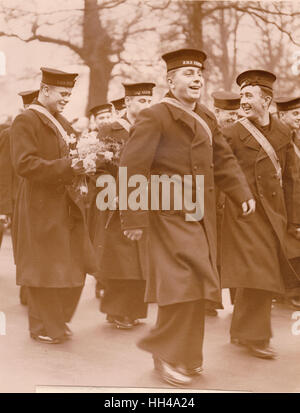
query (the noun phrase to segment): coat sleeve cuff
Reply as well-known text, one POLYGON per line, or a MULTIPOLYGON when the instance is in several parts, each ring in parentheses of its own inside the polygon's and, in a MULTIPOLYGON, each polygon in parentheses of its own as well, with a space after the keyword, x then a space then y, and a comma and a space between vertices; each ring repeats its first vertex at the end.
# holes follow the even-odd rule
POLYGON ((120 211, 120 216, 121 226, 122 230, 130 229, 134 229, 147 228, 149 225, 149 212, 147 211, 131 211, 128 210, 124 211, 120 211))
POLYGON ((240 205, 241 204, 246 201, 251 200, 249 199, 254 199, 254 197, 249 188, 245 187, 245 188, 238 187, 234 189, 232 189, 227 193, 226 194, 233 202, 240 205))

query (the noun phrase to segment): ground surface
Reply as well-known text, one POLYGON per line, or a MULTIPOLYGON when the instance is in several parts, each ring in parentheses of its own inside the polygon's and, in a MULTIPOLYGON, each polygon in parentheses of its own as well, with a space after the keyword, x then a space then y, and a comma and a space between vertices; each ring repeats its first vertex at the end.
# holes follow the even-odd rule
MULTIPOLYGON (((77 311, 70 326, 75 334, 73 340, 59 345, 51 345, 41 344, 30 339, 28 332, 26 307, 20 305, 18 296, 19 288, 15 284, 15 270, 12 257, 10 236, 6 236, 0 251, 0 319, 2 323, 0 327, 0 392, 34 392, 38 390, 37 386, 86 386, 101 387, 102 392, 116 386, 121 391, 125 388, 148 388, 151 392, 159 388, 168 389, 169 385, 163 384, 153 371, 152 359, 150 355, 138 349, 134 343, 155 323, 156 309, 154 305, 150 306, 147 321, 132 331, 120 331, 106 323, 104 315, 98 311, 99 303, 94 294, 95 281, 92 277, 88 277, 77 311), (3 323, 3 313, 6 319, 6 329, 3 323)), ((218 317, 207 317, 204 351, 205 360, 203 375, 193 384, 192 389, 262 392, 300 392, 300 335, 292 335, 292 326, 296 320, 292 319, 293 310, 278 305, 273 308, 273 337, 272 344, 280 354, 278 360, 263 360, 251 357, 244 349, 230 344, 228 334, 232 309, 226 292, 224 292, 225 310, 219 312, 218 317)))

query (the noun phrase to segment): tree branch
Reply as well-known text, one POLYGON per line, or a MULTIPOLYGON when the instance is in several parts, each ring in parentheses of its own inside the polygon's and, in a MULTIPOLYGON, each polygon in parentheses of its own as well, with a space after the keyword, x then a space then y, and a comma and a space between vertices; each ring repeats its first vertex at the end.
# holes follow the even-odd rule
POLYGON ((41 42, 50 43, 56 44, 61 46, 65 46, 69 48, 79 55, 81 58, 82 56, 83 49, 66 40, 54 38, 33 33, 32 36, 29 37, 25 39, 16 34, 10 33, 12 34, 10 34, 0 31, 0 37, 4 36, 9 37, 16 38, 26 43, 33 42, 31 41, 37 40, 41 42))

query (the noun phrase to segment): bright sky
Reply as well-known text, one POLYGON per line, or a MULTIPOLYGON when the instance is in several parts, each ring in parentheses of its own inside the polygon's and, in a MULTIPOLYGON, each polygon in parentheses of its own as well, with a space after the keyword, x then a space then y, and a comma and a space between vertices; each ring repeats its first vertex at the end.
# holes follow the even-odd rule
MULTIPOLYGON (((21 104, 21 99, 16 95, 20 91, 39 87, 41 66, 59 67, 63 70, 78 71, 82 74, 78 83, 73 92, 74 96, 80 96, 80 99, 72 99, 66 110, 66 116, 72 118, 83 115, 87 96, 88 80, 88 69, 83 66, 78 66, 79 58, 67 48, 51 44, 35 42, 27 43, 11 38, 0 37, 0 50, 6 55, 6 76, 0 76, 0 87, 1 93, 4 98, 0 99, 0 115, 4 113, 16 113, 21 104)), ((46 12, 49 20, 54 18, 52 12, 58 9, 71 10, 78 7, 82 8, 83 4, 82 0, 33 0, 0 0, 0 6, 5 4, 12 8, 15 4, 24 9, 33 11, 36 6, 39 12, 46 12)), ((239 31, 239 62, 243 62, 246 70, 249 64, 249 53, 255 51, 258 35, 250 18, 244 18, 239 31)), ((153 35, 139 36, 136 41, 127 43, 127 57, 136 61, 144 57, 152 59, 151 46, 154 57, 159 45, 157 33, 153 35)), ((129 6, 123 6, 118 15, 120 21, 129 16, 132 11, 130 4, 133 0, 129 0, 129 6)), ((118 97, 119 92, 116 88, 122 80, 116 78, 112 83, 109 93, 110 98, 118 97)), ((26 24, 18 24, 17 29, 20 35, 24 35, 26 31, 26 24)), ((71 11, 58 16, 66 19, 71 15, 78 15, 78 12, 71 11)), ((111 11, 107 11, 102 20, 115 19, 111 11)), ((145 26, 151 23, 150 19, 145 19, 145 26)), ((52 34, 56 35, 58 28, 52 29, 52 34)), ((144 75, 147 76, 147 69, 151 71, 151 67, 145 69, 144 75)), ((161 72, 156 75, 162 77, 161 72)), ((300 40, 300 27, 298 37, 300 40)), ((294 52, 298 51, 295 46, 294 52)), ((0 21, 0 26, 4 23, 0 21)), ((157 65, 157 70, 161 69, 157 65)))

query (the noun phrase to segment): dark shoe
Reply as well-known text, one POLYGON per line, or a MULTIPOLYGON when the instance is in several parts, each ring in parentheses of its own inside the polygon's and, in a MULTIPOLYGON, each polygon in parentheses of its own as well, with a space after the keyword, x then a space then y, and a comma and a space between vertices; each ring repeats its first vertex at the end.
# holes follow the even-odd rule
POLYGON ((167 363, 158 358, 153 357, 155 370, 156 370, 161 378, 166 382, 172 385, 177 387, 180 386, 184 386, 188 385, 192 383, 192 378, 181 372, 179 370, 167 363))
POLYGON ((131 329, 134 325, 131 319, 127 317, 122 317, 124 318, 119 318, 114 320, 114 324, 115 324, 117 328, 122 329, 131 329))
POLYGON ((111 315, 107 315, 106 318, 107 322, 112 324, 115 323, 115 317, 111 315))
POLYGON ((65 338, 58 339, 58 338, 55 339, 48 336, 38 335, 32 334, 31 332, 30 336, 35 340, 41 343, 52 344, 59 344, 64 342, 65 340, 65 338))
POLYGON ((131 320, 131 321, 133 325, 133 326, 137 326, 141 324, 140 320, 138 319, 134 319, 136 320, 131 320))
POLYGON ((267 344, 260 345, 248 344, 248 348, 251 354, 256 357, 266 359, 273 359, 277 358, 277 353, 267 344))
POLYGON ((188 376, 198 376, 202 374, 203 372, 203 368, 202 366, 198 366, 191 369, 183 368, 179 368, 178 370, 184 374, 188 376))
POLYGON ((67 324, 65 324, 65 332, 64 334, 67 339, 71 339, 71 338, 73 335, 73 333, 67 324))

